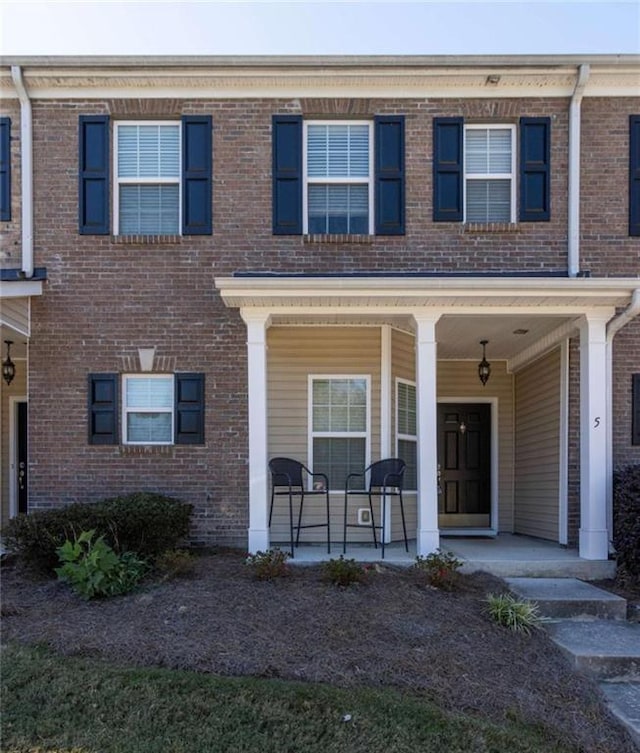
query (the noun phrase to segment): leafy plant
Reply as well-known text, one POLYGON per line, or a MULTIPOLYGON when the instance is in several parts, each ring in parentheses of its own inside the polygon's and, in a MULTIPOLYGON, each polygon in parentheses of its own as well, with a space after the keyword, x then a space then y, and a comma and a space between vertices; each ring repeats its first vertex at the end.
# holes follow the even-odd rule
POLYGON ((259 551, 254 554, 249 554, 246 559, 246 563, 253 573, 256 578, 260 580, 269 580, 287 575, 289 571, 285 561, 290 557, 289 553, 276 548, 263 551, 259 551))
POLYGON ((155 566, 158 571, 163 574, 166 579, 171 579, 190 576, 194 571, 196 560, 190 552, 185 550, 169 550, 159 555, 155 562, 155 566))
POLYGON ((347 587, 353 584, 362 582, 366 579, 367 569, 353 559, 347 559, 342 555, 337 559, 331 559, 327 562, 323 564, 323 572, 326 579, 334 585, 342 587, 347 587))
POLYGON ((188 534, 192 505, 158 494, 145 492, 107 499, 92 503, 75 503, 64 507, 36 511, 26 515, 18 515, 9 521, 3 531, 3 542, 9 551, 15 552, 26 566, 43 573, 53 574, 58 563, 57 549, 67 540, 73 540, 80 532, 94 529, 117 552, 133 551, 143 558, 154 558, 167 550, 175 548, 188 534))
POLYGON ((59 579, 68 582, 75 592, 87 599, 103 596, 111 596, 128 592, 133 589, 148 570, 148 564, 131 552, 125 552, 119 555, 104 541, 104 536, 100 536, 94 540, 95 530, 82 531, 73 541, 68 540, 57 550, 61 564, 56 570, 59 579))
POLYGON ((616 472, 614 479, 614 530, 613 543, 615 548, 619 579, 640 582, 640 465, 633 465, 616 472))
POLYGON ((453 553, 449 552, 443 552, 439 549, 425 556, 417 555, 414 568, 425 575, 427 583, 431 586, 445 590, 452 590, 456 587, 459 577, 458 571, 463 563, 455 557, 453 553))
POLYGON ((539 627, 541 621, 536 604, 525 600, 520 601, 510 594, 505 593, 501 594, 490 594, 487 598, 489 615, 500 625, 504 626, 516 632, 520 632, 529 635, 532 629, 539 627))

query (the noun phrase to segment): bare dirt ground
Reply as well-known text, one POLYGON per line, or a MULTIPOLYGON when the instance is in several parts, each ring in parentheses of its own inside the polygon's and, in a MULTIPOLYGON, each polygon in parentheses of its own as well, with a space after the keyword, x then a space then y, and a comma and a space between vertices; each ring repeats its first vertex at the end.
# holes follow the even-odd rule
POLYGON ((495 624, 486 613, 485 594, 507 590, 502 581, 485 574, 462 576, 460 588, 450 593, 429 588, 415 571, 381 567, 370 573, 365 583, 340 589, 325 581, 321 566, 291 567, 289 576, 267 582, 255 580, 238 552, 222 552, 199 557, 192 577, 162 582, 149 582, 135 593, 107 600, 85 602, 59 582, 30 579, 15 563, 2 566, 2 642, 47 645, 60 654, 100 657, 119 665, 158 666, 233 676, 248 675, 348 686, 388 686, 423 695, 446 709, 477 715, 500 723, 506 719, 521 719, 548 731, 550 741, 561 739, 581 753, 631 753, 636 750, 625 732, 607 712, 596 684, 573 671, 542 629, 529 637, 511 632, 495 624))

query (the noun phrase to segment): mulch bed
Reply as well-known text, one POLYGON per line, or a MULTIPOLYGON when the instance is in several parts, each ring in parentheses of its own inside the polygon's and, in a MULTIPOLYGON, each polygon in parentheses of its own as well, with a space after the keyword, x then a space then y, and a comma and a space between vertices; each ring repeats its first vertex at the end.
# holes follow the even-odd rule
POLYGON ((16 565, 3 566, 2 641, 24 644, 45 644, 61 654, 100 657, 119 665, 155 666, 234 676, 247 675, 348 686, 388 686, 422 694, 449 710, 474 714, 500 723, 507 719, 521 719, 548 730, 551 738, 560 739, 585 753, 631 753, 635 750, 626 733, 610 715, 593 680, 574 672, 542 629, 527 637, 496 626, 486 613, 484 599, 487 593, 507 590, 502 581, 486 574, 463 575, 459 589, 450 593, 429 588, 414 570, 376 567, 365 583, 342 589, 327 583, 320 566, 292 566, 288 576, 268 582, 255 580, 238 552, 223 552, 198 557, 195 574, 188 578, 148 584, 135 593, 108 600, 85 602, 59 582, 30 580, 16 565))

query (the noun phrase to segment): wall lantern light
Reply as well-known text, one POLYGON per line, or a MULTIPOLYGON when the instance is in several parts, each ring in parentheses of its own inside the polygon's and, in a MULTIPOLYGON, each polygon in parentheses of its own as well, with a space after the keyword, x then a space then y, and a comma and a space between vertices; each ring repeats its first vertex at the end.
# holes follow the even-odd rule
POLYGON ((9 340, 5 340, 7 347, 7 354, 6 358, 2 363, 2 375, 7 384, 10 385, 14 378, 16 370, 15 365, 10 356, 10 349, 13 341, 9 340))
POLYGON ((481 346, 482 344, 483 352, 482 361, 478 365, 478 374, 479 378, 483 385, 486 385, 491 373, 491 367, 490 363, 486 359, 486 345, 488 344, 488 340, 484 340, 480 341, 481 346))

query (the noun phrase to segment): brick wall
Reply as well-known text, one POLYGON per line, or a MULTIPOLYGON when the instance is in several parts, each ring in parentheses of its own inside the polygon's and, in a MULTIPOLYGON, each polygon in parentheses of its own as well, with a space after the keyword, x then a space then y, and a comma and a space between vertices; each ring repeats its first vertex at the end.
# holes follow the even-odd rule
MULTIPOLYGON (((32 300, 33 333, 30 343, 31 506, 41 507, 82 500, 93 500, 134 489, 159 490, 193 502, 199 542, 246 544, 247 500, 246 330, 236 310, 226 309, 213 287, 213 276, 226 276, 240 270, 293 272, 352 271, 470 271, 517 272, 566 271, 568 100, 372 100, 133 101, 34 101, 35 225, 35 261, 49 270, 44 296, 32 300), (403 112, 406 117, 406 236, 375 238, 366 243, 339 243, 271 235, 271 115, 277 112, 301 112, 308 117, 350 113, 357 117, 403 112), (110 112, 112 118, 173 117, 183 114, 210 113, 213 117, 213 236, 177 238, 173 242, 129 243, 106 236, 79 236, 77 199, 78 115, 110 112), (458 114, 473 122, 506 121, 516 123, 520 115, 552 117, 552 202, 550 223, 525 223, 491 232, 465 228, 459 223, 432 223, 432 118, 458 114), (89 446, 87 442, 87 373, 121 371, 141 347, 156 346, 156 355, 182 370, 206 373, 205 447, 129 448, 89 446)), ((610 169, 611 196, 624 194, 626 163, 611 153, 608 135, 612 122, 622 122, 626 105, 585 101, 585 128, 595 135, 584 139, 610 169)), ((584 252, 593 271, 629 275, 628 258, 637 252, 637 239, 629 241, 613 197, 606 202, 617 219, 609 225, 605 256, 595 231, 588 234, 584 252)), ((19 116, 12 109, 14 222, 2 227, 2 253, 7 267, 20 264, 12 252, 18 241, 19 116)), ((572 417, 570 467, 570 521, 576 514, 576 419, 572 417)), ((624 380, 637 355, 638 328, 619 333, 634 348, 618 351, 627 360, 616 379, 624 380)), ((583 191, 592 197, 602 184, 602 172, 584 168, 583 191)), ((624 447, 624 424, 616 435, 616 459, 635 455, 624 447)), ((591 198, 584 213, 589 228, 596 214, 591 198)), ((575 372, 572 368, 572 408, 577 409, 575 372)))

